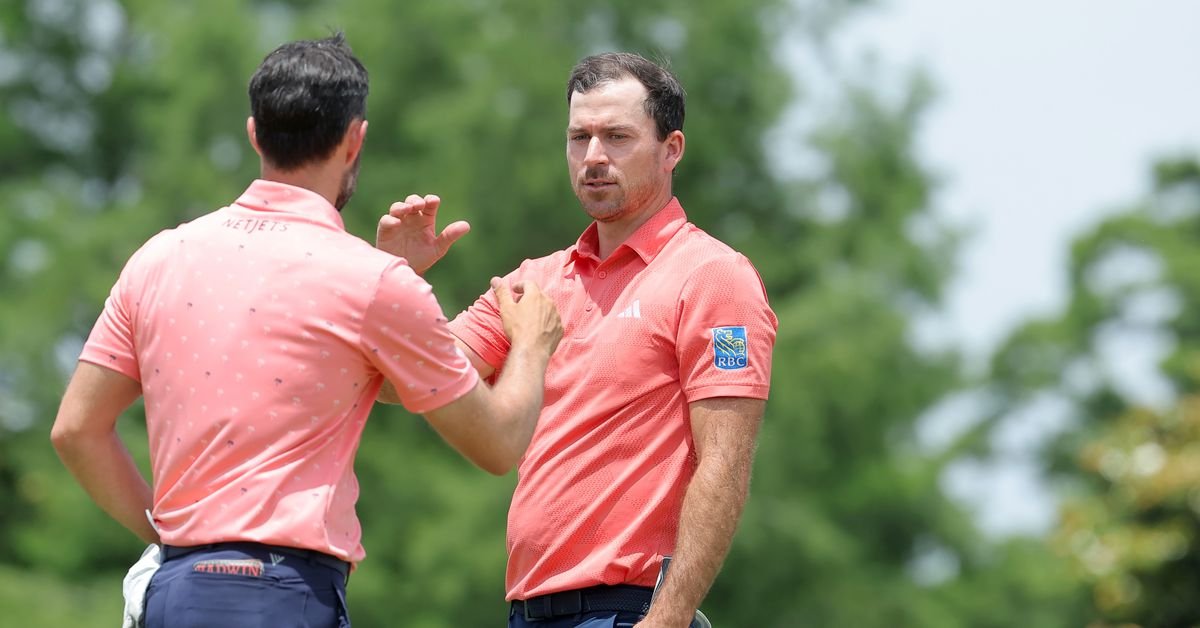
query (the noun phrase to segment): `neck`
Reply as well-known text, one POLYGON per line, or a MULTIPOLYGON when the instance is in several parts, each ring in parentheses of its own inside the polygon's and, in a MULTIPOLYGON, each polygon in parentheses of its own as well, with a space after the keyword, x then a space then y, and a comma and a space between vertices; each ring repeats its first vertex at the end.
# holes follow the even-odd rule
POLYGON ((326 163, 311 165, 288 171, 281 170, 262 162, 260 170, 260 175, 262 179, 286 184, 306 189, 315 192, 327 200, 331 205, 335 205, 341 186, 341 176, 331 176, 329 165, 326 163))
POLYGON ((600 260, 605 260, 622 244, 630 237, 647 221, 667 205, 674 196, 668 188, 664 193, 657 194, 652 201, 646 204, 639 210, 612 221, 597 221, 597 230, 600 260))

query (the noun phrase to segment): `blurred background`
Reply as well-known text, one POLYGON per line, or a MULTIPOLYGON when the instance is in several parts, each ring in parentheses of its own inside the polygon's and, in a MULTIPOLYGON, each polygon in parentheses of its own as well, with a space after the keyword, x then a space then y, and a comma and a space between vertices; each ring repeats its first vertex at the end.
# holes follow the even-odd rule
MULTIPOLYGON (((717 627, 925 627, 1192 626, 1200 622, 1200 324, 1200 103, 1194 65, 1200 54, 1200 7, 1188 1, 955 3, 948 0, 690 0, 392 2, 388 0, 11 0, 0 5, 0 317, 0 625, 113 626, 120 620, 120 580, 142 545, 93 506, 59 463, 47 439, 57 403, 82 344, 126 258, 152 234, 231 202, 257 174, 257 161, 244 136, 247 79, 265 54, 285 41, 343 31, 371 74, 370 130, 358 192, 343 214, 349 231, 370 241, 379 213, 408 193, 438 193, 444 219, 467 219, 474 231, 427 275, 448 314, 458 312, 487 287, 487 278, 573 242, 587 222, 568 186, 563 154, 566 76, 578 57, 617 48, 668 59, 689 93, 686 154, 675 185, 692 221, 749 255, 761 273, 780 321, 773 382, 749 503, 729 558, 704 607, 717 627)), ((356 627, 434 627, 503 625, 504 516, 514 477, 492 478, 459 458, 418 418, 391 407, 377 407, 357 459, 367 557, 351 581, 350 604, 356 627)), ((137 457, 146 462, 144 415, 137 406, 119 427, 137 457)))

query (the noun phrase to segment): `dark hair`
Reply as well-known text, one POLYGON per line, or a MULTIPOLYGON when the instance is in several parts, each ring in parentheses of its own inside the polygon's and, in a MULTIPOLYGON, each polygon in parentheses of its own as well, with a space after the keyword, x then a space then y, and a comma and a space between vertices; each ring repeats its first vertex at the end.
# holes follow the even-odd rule
POLYGON ((283 170, 292 170, 328 157, 343 138, 352 120, 365 117, 368 80, 366 69, 353 54, 342 32, 323 39, 296 41, 285 44, 268 54, 250 79, 248 91, 258 144, 265 159, 272 165, 283 170))
POLYGON ((665 140, 668 134, 676 130, 682 130, 685 116, 685 92, 678 80, 668 69, 633 53, 611 52, 584 57, 573 69, 567 84, 567 103, 571 102, 572 94, 576 92, 585 93, 598 85, 612 82, 631 76, 640 82, 648 92, 644 105, 645 111, 656 123, 659 140, 665 140))

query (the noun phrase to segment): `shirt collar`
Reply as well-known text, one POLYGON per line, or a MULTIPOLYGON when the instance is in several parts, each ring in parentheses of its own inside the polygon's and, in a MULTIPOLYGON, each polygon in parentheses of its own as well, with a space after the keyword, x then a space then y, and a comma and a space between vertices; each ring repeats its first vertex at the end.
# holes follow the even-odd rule
MULTIPOLYGON (((664 207, 653 215, 643 224, 613 252, 613 256, 623 247, 633 250, 648 265, 675 234, 687 221, 686 215, 677 198, 673 197, 664 207)), ((567 259, 572 261, 584 258, 599 260, 598 226, 594 221, 580 236, 567 259)))
POLYGON ((316 223, 345 230, 343 219, 340 214, 327 199, 312 190, 280 182, 261 179, 256 179, 236 201, 237 205, 256 211, 281 213, 301 216, 316 223))

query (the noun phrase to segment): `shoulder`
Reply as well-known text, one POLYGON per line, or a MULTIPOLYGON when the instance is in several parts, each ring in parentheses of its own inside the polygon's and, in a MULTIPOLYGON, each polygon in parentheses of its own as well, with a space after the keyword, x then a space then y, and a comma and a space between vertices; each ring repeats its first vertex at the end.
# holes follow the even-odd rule
POLYGON ((378 280, 392 273, 409 274, 415 275, 405 259, 379 249, 365 240, 347 232, 330 230, 319 230, 310 237, 308 249, 314 259, 336 276, 345 279, 356 278, 378 280))
POLYGON ((687 223, 658 258, 665 258, 660 270, 675 277, 685 300, 723 300, 735 298, 766 302, 767 294, 764 282, 754 265, 745 255, 691 223, 687 223))
POLYGON ((696 251, 701 251, 713 254, 724 254, 737 252, 732 247, 693 223, 689 221, 682 226, 675 239, 683 246, 696 251))
POLYGON ((509 276, 513 278, 532 279, 537 280, 560 275, 562 270, 573 259, 574 246, 560 250, 541 257, 524 260, 509 276))
POLYGON ((131 259, 141 258, 145 260, 169 258, 177 254, 181 246, 190 241, 207 242, 210 238, 207 232, 211 225, 219 223, 222 219, 225 208, 221 208, 199 216, 170 228, 164 229, 148 239, 138 250, 131 259))
POLYGON ((684 225, 674 239, 669 250, 672 264, 685 274, 692 275, 705 272, 715 267, 736 267, 756 273, 753 263, 742 253, 693 224, 689 222, 684 225))
POLYGON ((379 307, 386 306, 393 311, 400 309, 428 308, 437 303, 432 286, 412 269, 404 258, 384 254, 386 258, 371 256, 372 262, 377 265, 370 269, 370 281, 364 281, 362 285, 369 286, 369 301, 379 307))
POLYGON ((180 234, 180 227, 163 230, 152 236, 141 245, 130 257, 127 266, 134 266, 157 263, 170 259, 178 247, 180 234))

